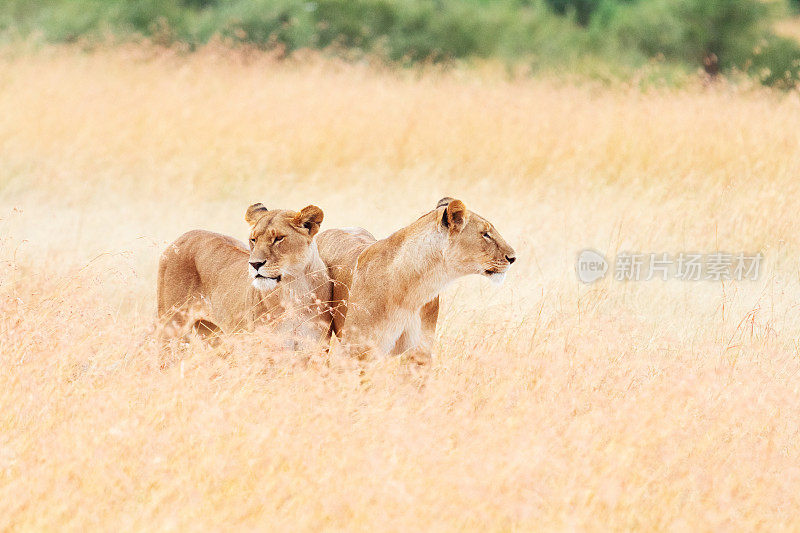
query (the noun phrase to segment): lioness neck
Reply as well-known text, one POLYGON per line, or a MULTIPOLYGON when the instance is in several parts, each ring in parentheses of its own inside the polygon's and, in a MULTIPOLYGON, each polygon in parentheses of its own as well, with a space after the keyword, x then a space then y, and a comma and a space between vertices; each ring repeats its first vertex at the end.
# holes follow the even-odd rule
POLYGON ((310 248, 310 259, 305 268, 304 274, 306 278, 312 281, 312 284, 316 285, 316 281, 327 276, 327 267, 320 255, 317 246, 316 239, 313 239, 310 248))
POLYGON ((396 232, 386 239, 387 244, 395 250, 393 255, 391 284, 396 288, 398 298, 406 308, 417 310, 432 300, 455 278, 449 271, 445 260, 444 251, 448 237, 437 230, 435 215, 429 215, 396 232))
POLYGON ((299 297, 303 299, 316 299, 316 290, 327 276, 327 268, 319 253, 315 238, 309 248, 309 260, 303 268, 301 275, 295 277, 290 284, 286 285, 285 290, 290 291, 292 296, 299 297))

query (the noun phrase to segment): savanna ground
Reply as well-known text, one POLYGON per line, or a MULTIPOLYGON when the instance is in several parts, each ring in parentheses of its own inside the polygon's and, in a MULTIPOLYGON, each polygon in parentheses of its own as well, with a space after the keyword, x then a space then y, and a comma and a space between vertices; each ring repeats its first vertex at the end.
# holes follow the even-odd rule
POLYGON ((0 529, 145 529, 184 530, 249 528, 390 530, 663 529, 735 530, 792 528, 800 521, 800 288, 799 284, 800 100, 797 94, 721 84, 663 91, 508 78, 491 71, 398 71, 312 59, 283 61, 209 48, 188 56, 133 47, 87 52, 61 47, 32 52, 4 51, 0 62, 0 529), (194 344, 177 363, 162 369, 153 335, 156 263, 161 249, 184 230, 201 227, 245 238, 244 208, 254 202, 296 210, 311 202, 325 209, 323 228, 362 225, 381 237, 419 217, 447 194, 493 221, 519 255, 502 288, 478 277, 461 279, 446 290, 433 367, 423 378, 410 376, 393 360, 356 367, 339 360, 302 365, 267 354, 256 338, 235 338, 228 354, 194 344), (587 246, 606 252, 762 251, 766 258, 757 282, 577 282, 573 266, 577 253, 587 246))

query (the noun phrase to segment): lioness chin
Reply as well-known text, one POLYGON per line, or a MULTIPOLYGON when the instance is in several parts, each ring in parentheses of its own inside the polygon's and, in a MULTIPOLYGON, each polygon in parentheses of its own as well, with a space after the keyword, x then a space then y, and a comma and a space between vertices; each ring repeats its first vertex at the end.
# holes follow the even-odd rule
POLYGON ((328 339, 331 319, 328 304, 331 298, 331 281, 318 252, 315 238, 323 218, 323 212, 317 206, 307 206, 299 212, 284 210, 269 210, 260 203, 248 207, 245 217, 251 228, 248 247, 232 237, 201 230, 188 231, 168 246, 160 258, 157 291, 157 312, 161 323, 173 336, 182 336, 192 330, 202 333, 228 333, 243 329, 251 330, 264 324, 281 337, 284 347, 296 349, 307 342, 324 342, 328 339))
POLYGON ((438 316, 440 291, 451 281, 469 274, 481 274, 496 282, 502 282, 509 267, 516 259, 515 253, 489 221, 467 209, 461 201, 443 197, 432 211, 383 240, 377 240, 363 228, 326 230, 318 236, 319 251, 334 283, 332 305, 333 320, 332 330, 357 356, 401 354, 419 362, 428 362, 438 316))

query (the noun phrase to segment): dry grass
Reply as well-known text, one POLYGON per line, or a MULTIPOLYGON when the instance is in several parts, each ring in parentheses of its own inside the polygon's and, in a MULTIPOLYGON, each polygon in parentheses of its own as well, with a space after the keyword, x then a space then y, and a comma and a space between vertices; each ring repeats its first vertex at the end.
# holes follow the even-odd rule
POLYGON ((0 529, 389 529, 680 529, 720 530, 795 527, 800 519, 800 288, 798 281, 800 98, 754 89, 720 87, 648 92, 537 81, 505 81, 477 72, 391 72, 314 60, 286 63, 207 50, 186 58, 139 49, 94 52, 58 49, 29 53, 5 52, 0 60, 0 523, 0 529), (412 379, 393 360, 356 369, 343 360, 302 366, 264 354, 256 338, 235 339, 229 357, 195 345, 180 363, 161 371, 149 332, 154 316, 155 268, 159 249, 186 229, 201 227, 245 237, 244 209, 252 202, 295 209, 314 202, 326 211, 325 227, 362 225, 382 237, 428 210, 444 195, 454 196, 494 222, 520 256, 501 289, 480 278, 465 278, 447 289, 433 367, 425 379, 412 379), (607 251, 764 251, 766 266, 759 282, 615 282, 584 286, 575 280, 573 260, 585 246, 607 251))

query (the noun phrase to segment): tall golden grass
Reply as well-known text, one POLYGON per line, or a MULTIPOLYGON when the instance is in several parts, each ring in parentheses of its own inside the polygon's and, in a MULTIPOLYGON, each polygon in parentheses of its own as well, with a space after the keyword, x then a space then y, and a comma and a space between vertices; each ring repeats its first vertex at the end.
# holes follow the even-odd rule
POLYGON ((506 79, 489 71, 394 71, 317 59, 277 62, 266 56, 208 49, 186 56, 140 48, 82 51, 58 47, 35 52, 3 51, 0 59, 0 529, 205 530, 209 529, 504 530, 554 529, 735 530, 795 528, 800 518, 800 302, 799 263, 800 97, 726 84, 648 91, 546 80, 506 79), (244 208, 254 202, 293 210, 314 202, 326 211, 323 227, 364 226, 381 237, 414 220, 447 194, 495 223, 519 255, 503 287, 473 276, 447 288, 432 369, 424 376, 410 377, 395 360, 356 366, 335 360, 304 365, 270 355, 254 337, 235 338, 226 353, 193 344, 178 363, 161 370, 153 339, 155 270, 162 246, 189 228, 205 228, 245 238, 244 208), (588 246, 606 252, 763 251, 762 275, 757 282, 578 282, 573 267, 577 253, 588 246))

